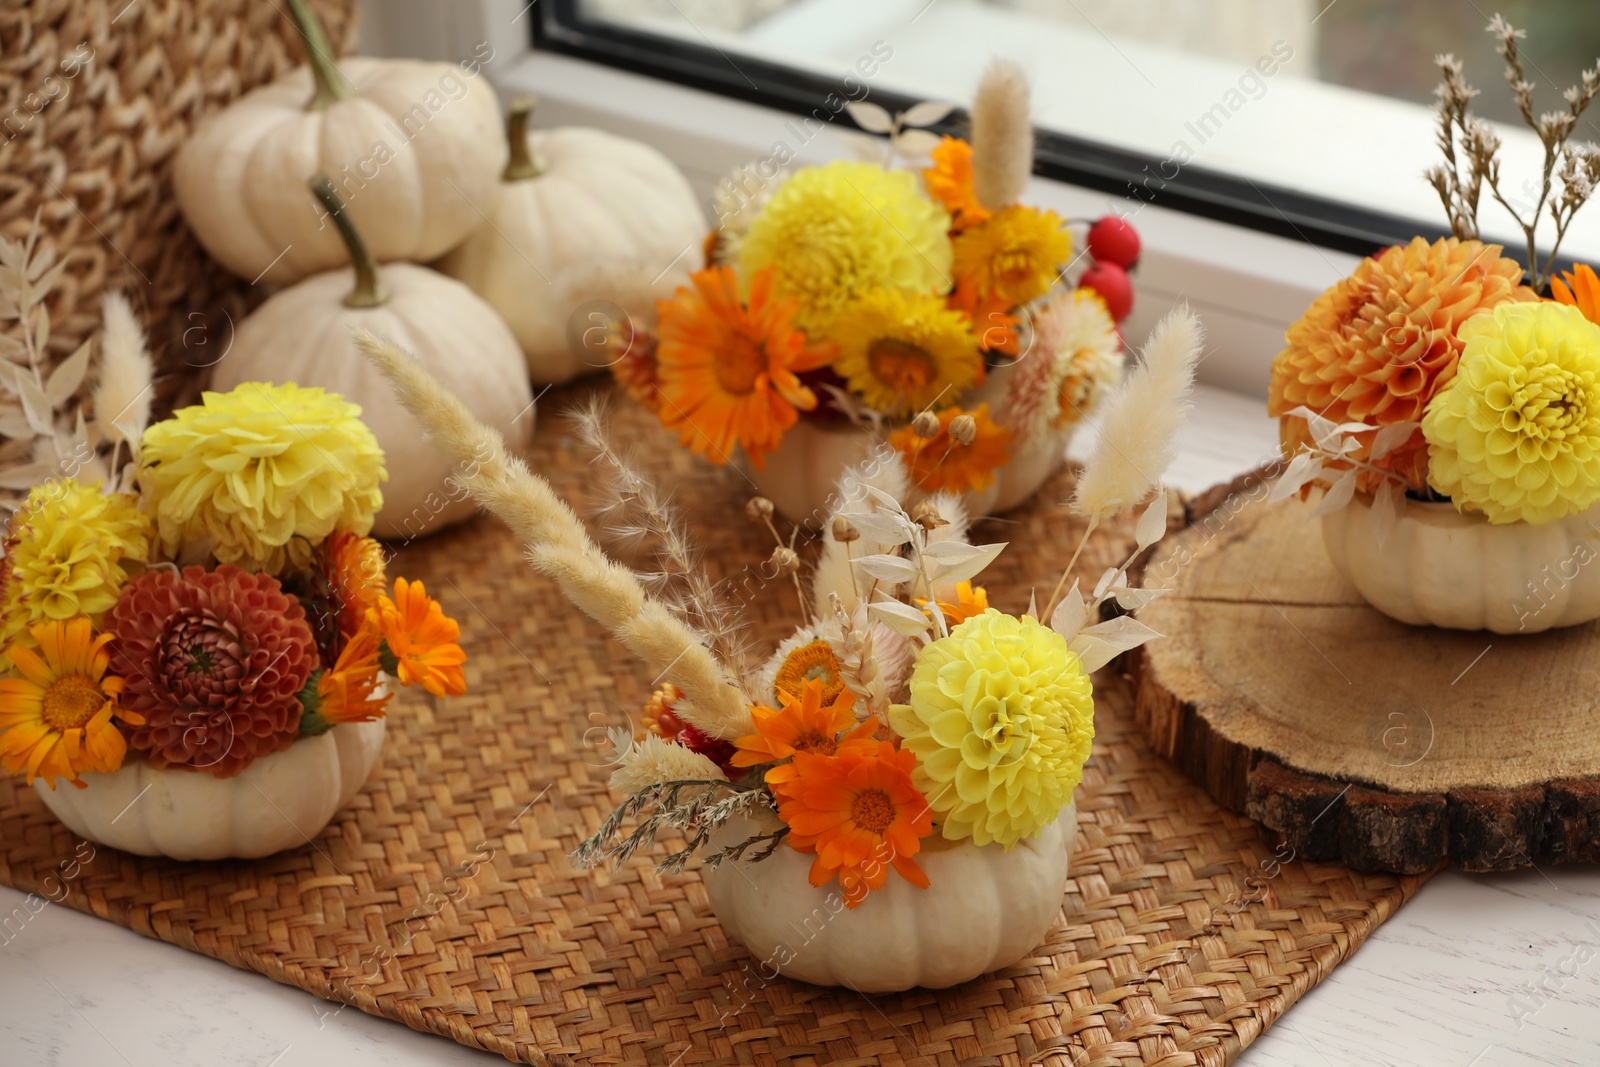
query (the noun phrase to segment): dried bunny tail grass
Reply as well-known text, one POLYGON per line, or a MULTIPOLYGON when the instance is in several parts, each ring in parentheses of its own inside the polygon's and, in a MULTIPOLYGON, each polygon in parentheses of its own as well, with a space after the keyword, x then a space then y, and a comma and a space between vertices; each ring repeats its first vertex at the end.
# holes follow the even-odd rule
POLYGON ((1012 61, 996 59, 985 71, 980 80, 971 109, 974 189, 981 204, 993 212, 1019 201, 1033 171, 1034 137, 1030 119, 1030 90, 1021 68, 1012 61))
POLYGON ((1176 455, 1176 434, 1188 411, 1197 363, 1202 353, 1203 331, 1198 318, 1184 305, 1168 313, 1155 328, 1143 351, 1143 363, 1130 371, 1121 387, 1107 400, 1097 439, 1077 484, 1072 508, 1095 523, 1139 504, 1148 496, 1176 455))
POLYGON ((880 505, 868 494, 868 487, 902 502, 910 491, 909 473, 900 454, 886 445, 881 445, 857 466, 848 469, 841 475, 835 492, 831 498, 822 529, 822 549, 814 569, 810 585, 813 618, 824 619, 834 615, 829 596, 837 594, 847 608, 853 608, 860 594, 851 560, 866 555, 881 553, 894 546, 881 544, 864 535, 854 542, 839 542, 834 535, 835 520, 851 512, 876 510, 880 505))
POLYGON ((104 298, 99 382, 93 394, 94 415, 108 437, 113 429, 129 447, 132 459, 137 461, 139 445, 150 416, 153 367, 146 350, 145 339, 130 304, 120 292, 108 292, 104 298))
POLYGON ((656 735, 646 735, 642 741, 636 741, 620 728, 612 730, 610 738, 617 750, 617 769, 612 773, 609 783, 611 790, 630 795, 648 787, 678 781, 723 781, 726 777, 711 759, 680 744, 665 741, 656 735))
POLYGON ((404 350, 366 330, 352 330, 357 345, 389 380, 403 406, 421 422, 435 444, 458 464, 454 477, 482 505, 505 521, 525 544, 532 566, 556 581, 571 601, 685 694, 687 700, 675 709, 682 718, 717 738, 735 738, 754 730, 742 692, 727 681, 727 671, 690 628, 662 603, 648 595, 633 572, 609 559, 593 544, 580 520, 545 480, 530 472, 521 460, 507 454, 499 434, 479 423, 459 400, 441 386, 404 350))
POLYGON ((659 577, 664 586, 679 591, 683 612, 703 634, 711 649, 723 663, 739 671, 749 657, 742 623, 731 606, 719 595, 699 559, 698 553, 676 510, 661 498, 656 486, 616 449, 605 427, 605 403, 597 397, 571 414, 580 441, 596 455, 608 477, 601 482, 600 515, 607 520, 606 533, 622 541, 645 539, 653 541, 664 569, 659 577))
POLYGON ((942 491, 928 498, 927 505, 946 523, 929 531, 928 538, 930 543, 945 541, 965 541, 969 532, 970 520, 964 500, 960 494, 947 491, 942 491))

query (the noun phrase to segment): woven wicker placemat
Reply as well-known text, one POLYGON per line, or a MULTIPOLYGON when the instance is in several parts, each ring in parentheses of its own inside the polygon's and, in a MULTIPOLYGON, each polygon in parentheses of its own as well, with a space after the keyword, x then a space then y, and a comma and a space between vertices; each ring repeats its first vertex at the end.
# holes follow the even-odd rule
MULTIPOLYGON (((384 762, 360 798, 307 847, 256 862, 184 864, 100 850, 64 902, 135 930, 414 1027, 529 1063, 725 1064, 840 1063, 1223 1065, 1350 953, 1421 884, 1276 856, 1248 821, 1224 811, 1138 737, 1122 679, 1101 678, 1094 753, 1077 798, 1081 829, 1061 918, 1035 956, 954 990, 871 997, 765 978, 711 917, 698 873, 662 877, 644 860, 617 872, 574 872, 565 856, 611 807, 600 740, 647 697, 652 678, 522 563, 518 547, 500 524, 486 518, 402 549, 395 570, 422 579, 462 623, 470 694, 449 702, 406 695, 393 711, 384 762)), ((634 409, 619 403, 614 425, 703 531, 708 564, 753 594, 750 614, 758 640, 777 639, 793 620, 793 588, 762 588, 753 566, 772 548, 742 517, 743 478, 693 461, 634 409)), ((1026 583, 1048 584, 1076 538, 1063 475, 1029 508, 979 532, 1013 544, 985 577, 1003 609, 1026 607, 1026 583)), ((31 892, 77 844, 28 789, 0 780, 0 882, 31 892)), ((579 386, 547 396, 533 459, 569 499, 581 501, 591 469, 552 413, 594 387, 579 386)), ((1126 530, 1114 530, 1087 556, 1086 575, 1126 549, 1126 530)))

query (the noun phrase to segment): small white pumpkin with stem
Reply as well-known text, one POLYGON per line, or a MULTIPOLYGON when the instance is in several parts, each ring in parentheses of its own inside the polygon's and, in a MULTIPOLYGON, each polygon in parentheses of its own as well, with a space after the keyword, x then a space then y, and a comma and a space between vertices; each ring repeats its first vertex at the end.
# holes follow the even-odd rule
POLYGON ((462 284, 425 267, 402 263, 376 266, 349 211, 345 209, 326 174, 319 174, 310 184, 340 232, 354 270, 354 287, 346 270, 328 271, 281 291, 239 324, 231 350, 214 368, 212 387, 223 392, 247 382, 293 383, 326 388, 362 406, 362 417, 384 450, 389 477, 374 528, 376 536, 409 539, 469 518, 477 507, 449 478, 460 471, 426 436, 422 426, 401 405, 381 374, 356 348, 350 332, 357 326, 397 341, 434 374, 449 382, 478 418, 514 443, 526 440, 534 421, 533 399, 518 346, 498 314, 462 284))
POLYGON ((499 105, 490 86, 454 64, 354 58, 335 65, 325 33, 304 0, 285 0, 306 45, 309 65, 254 91, 202 122, 180 149, 174 163, 174 188, 179 207, 203 247, 234 275, 280 286, 344 263, 345 251, 318 204, 304 195, 304 176, 323 170, 334 175, 376 261, 435 259, 461 242, 481 221, 480 210, 491 204, 506 151, 498 135, 499 105))
POLYGON ((466 283, 506 319, 526 355, 529 374, 536 383, 557 383, 607 368, 607 348, 601 342, 620 309, 630 315, 649 314, 656 299, 669 297, 701 263, 706 220, 685 178, 667 158, 649 146, 594 129, 568 128, 534 131, 527 129, 535 99, 523 96, 512 102, 506 127, 510 156, 484 225, 439 264, 440 269, 466 283))

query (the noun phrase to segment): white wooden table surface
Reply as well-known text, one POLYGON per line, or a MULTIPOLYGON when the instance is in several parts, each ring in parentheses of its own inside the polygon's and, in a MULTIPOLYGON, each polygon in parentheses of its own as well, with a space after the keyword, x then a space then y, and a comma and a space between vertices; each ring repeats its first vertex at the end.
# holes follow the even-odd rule
MULTIPOLYGON (((1545 868, 1489 877, 1442 873, 1237 1061, 1243 1067, 1510 1067, 1516 1065, 1600 1066, 1600 868, 1545 868)), ((330 1002, 63 907, 50 905, 26 922, 0 931, 0 1064, 72 1067, 305 1067, 334 1063, 344 1067, 485 1067, 499 1059, 330 1002)), ((1271 452, 1275 438, 1257 400, 1206 390, 1186 432, 1184 453, 1167 478, 1170 484, 1195 492, 1249 468, 1271 452)), ((24 902, 21 894, 0 887, 0 923, 24 902)))

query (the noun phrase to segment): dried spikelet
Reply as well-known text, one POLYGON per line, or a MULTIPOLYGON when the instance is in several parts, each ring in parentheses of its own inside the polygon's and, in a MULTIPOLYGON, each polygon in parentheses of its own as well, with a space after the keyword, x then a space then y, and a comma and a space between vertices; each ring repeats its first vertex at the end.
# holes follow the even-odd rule
POLYGON ((860 464, 842 475, 823 524, 823 545, 814 570, 811 585, 812 615, 819 619, 831 618, 830 594, 838 593, 847 608, 854 607, 859 595, 850 559, 887 551, 897 546, 882 544, 864 535, 852 542, 841 542, 834 537, 835 520, 844 513, 875 510, 875 502, 871 500, 867 487, 877 490, 896 500, 904 500, 909 492, 909 474, 899 452, 886 446, 881 446, 860 464))
POLYGON ((1129 373, 1123 385, 1109 398, 1096 442, 1078 482, 1072 506, 1077 513, 1097 522, 1137 505, 1147 497, 1176 455, 1176 435, 1187 413, 1196 367, 1202 352, 1203 331, 1199 320, 1185 305, 1171 311, 1156 327, 1143 351, 1143 363, 1129 373))
POLYGON ((1030 91, 1021 67, 1010 61, 997 59, 987 68, 979 82, 971 110, 974 190, 981 204, 991 211, 997 211, 1016 202, 1021 198, 1032 172, 1034 149, 1033 131, 1030 120, 1030 91))
POLYGON ((95 417, 104 436, 119 439, 128 446, 130 458, 137 465, 139 445, 150 416, 153 367, 146 351, 143 333, 126 298, 119 292, 108 292, 104 299, 99 382, 93 395, 95 417))
POLYGON ((499 434, 478 422, 460 401, 440 385, 405 351, 365 330, 352 330, 357 345, 391 382, 402 405, 422 423, 435 445, 458 464, 455 478, 482 505, 505 521, 525 544, 531 565, 557 582, 569 599, 687 696, 677 707, 678 715, 716 738, 735 738, 754 730, 742 692, 727 680, 730 672, 664 604, 648 595, 633 572, 607 558, 590 539, 580 520, 545 480, 530 472, 521 460, 507 454, 499 434))
POLYGON ((662 570, 639 576, 652 586, 652 592, 675 609, 705 636, 706 643, 723 663, 740 670, 748 657, 742 624, 727 601, 719 597, 676 510, 661 497, 655 485, 618 451, 606 430, 604 402, 596 398, 572 414, 579 440, 595 454, 607 476, 601 483, 598 516, 604 519, 606 536, 621 542, 654 542, 662 570))
POLYGON ((612 790, 630 795, 650 786, 676 781, 697 780, 722 780, 726 777, 711 759, 678 743, 665 741, 652 733, 636 743, 624 728, 611 731, 610 738, 617 750, 617 768, 612 774, 609 784, 612 790))

